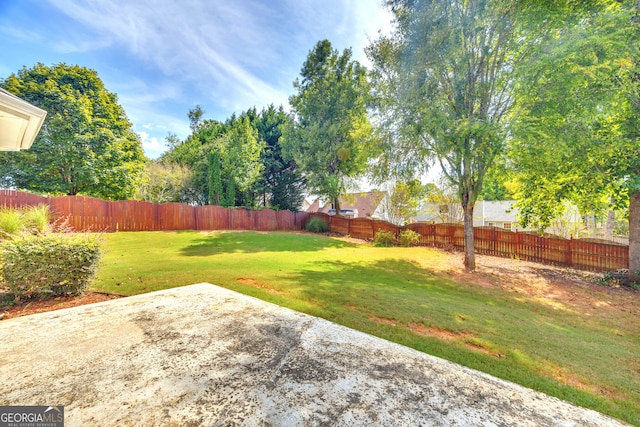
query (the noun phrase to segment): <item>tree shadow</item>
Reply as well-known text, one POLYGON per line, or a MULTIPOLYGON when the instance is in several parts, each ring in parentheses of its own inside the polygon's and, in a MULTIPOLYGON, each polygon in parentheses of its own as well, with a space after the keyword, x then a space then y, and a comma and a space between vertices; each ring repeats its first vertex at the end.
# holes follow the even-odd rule
MULTIPOLYGON (((455 282, 408 261, 393 259, 386 259, 370 262, 355 263, 341 260, 319 262, 316 269, 308 269, 284 275, 285 280, 300 284, 294 290, 305 298, 315 301, 325 307, 335 305, 338 312, 351 305, 364 308, 372 314, 380 315, 403 312, 408 313, 414 312, 419 317, 425 306, 425 302, 444 301, 449 298, 448 294, 455 286, 455 282)), ((410 321, 415 320, 415 315, 410 318, 401 320, 410 321)))
POLYGON ((273 232, 260 232, 225 232, 203 235, 196 239, 189 245, 181 249, 181 254, 187 256, 208 256, 233 253, 244 254, 266 252, 308 252, 321 251, 327 249, 352 247, 357 245, 324 236, 301 233, 297 234, 273 232))
POLYGON ((291 283, 292 291, 334 314, 343 313, 348 309, 355 310, 370 316, 394 319, 404 323, 425 321, 438 318, 449 323, 451 328, 464 330, 468 322, 456 320, 456 313, 474 313, 475 321, 482 322, 488 320, 497 322, 515 312, 522 321, 537 322, 536 313, 543 312, 546 307, 538 301, 524 301, 517 295, 485 288, 453 279, 412 262, 400 259, 384 259, 371 262, 327 261, 318 262, 317 267, 283 275, 283 279, 291 283), (489 319, 481 319, 484 314, 489 319))

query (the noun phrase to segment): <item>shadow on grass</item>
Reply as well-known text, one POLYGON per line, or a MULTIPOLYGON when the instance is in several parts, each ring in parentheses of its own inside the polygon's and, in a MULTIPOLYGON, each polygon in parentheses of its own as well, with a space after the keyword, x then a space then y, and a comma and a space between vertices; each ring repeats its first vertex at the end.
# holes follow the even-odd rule
POLYGON ((271 232, 224 232, 200 237, 181 250, 182 255, 189 256, 209 256, 218 254, 239 253, 284 252, 312 252, 330 249, 350 247, 355 245, 328 237, 302 233, 298 234, 271 232))
POLYGON ((465 296, 454 281, 437 275, 408 261, 393 259, 385 259, 372 262, 364 262, 356 263, 337 260, 316 263, 317 269, 309 269, 286 275, 286 279, 299 284, 295 290, 303 297, 314 301, 323 306, 334 306, 330 311, 342 311, 346 307, 354 307, 371 315, 386 317, 404 321, 417 321, 428 314, 426 308, 435 304, 450 307, 452 294, 465 296))

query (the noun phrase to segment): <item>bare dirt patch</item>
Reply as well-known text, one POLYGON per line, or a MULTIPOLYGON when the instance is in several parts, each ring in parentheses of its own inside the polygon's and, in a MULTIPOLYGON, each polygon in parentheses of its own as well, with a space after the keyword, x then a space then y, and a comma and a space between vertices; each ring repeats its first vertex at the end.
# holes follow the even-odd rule
POLYGON ((83 295, 77 296, 57 297, 52 299, 44 300, 36 300, 22 301, 11 307, 0 309, 0 316, 4 319, 19 317, 32 314, 56 310, 83 305, 106 301, 123 297, 122 295, 116 295, 97 292, 87 292, 83 295))
POLYGON ((393 326, 397 326, 397 322, 395 320, 382 317, 372 316, 368 317, 368 320, 373 321, 377 323, 385 324, 393 326))
POLYGON ((236 282, 254 287, 262 289, 269 293, 274 294, 281 295, 285 295, 285 292, 279 291, 281 290, 276 289, 271 285, 264 283, 258 281, 252 278, 236 278, 236 282))
MULTIPOLYGON (((502 289, 526 300, 533 301, 558 309, 572 311, 589 317, 597 314, 601 319, 604 311, 610 311, 615 318, 628 318, 632 325, 640 315, 640 291, 618 286, 610 287, 594 283, 597 277, 602 277, 603 273, 585 271, 568 267, 549 265, 513 259, 476 254, 476 271, 472 273, 466 272, 463 265, 463 253, 433 248, 414 247, 414 251, 424 251, 430 254, 436 252, 437 256, 418 256, 415 263, 420 267, 447 276, 454 280, 485 287, 502 289)), ((345 236, 334 237, 349 243, 372 244, 368 241, 345 236)))
POLYGON ((604 286, 594 283, 595 279, 603 274, 565 267, 541 264, 513 259, 481 255, 476 255, 477 270, 472 273, 466 272, 463 266, 463 255, 459 253, 450 254, 439 250, 438 258, 431 262, 428 257, 421 257, 418 263, 421 267, 450 277, 455 280, 485 287, 502 289, 524 299, 537 302, 556 309, 567 310, 587 316, 597 313, 601 316, 604 308, 631 318, 640 316, 640 293, 629 288, 604 286))

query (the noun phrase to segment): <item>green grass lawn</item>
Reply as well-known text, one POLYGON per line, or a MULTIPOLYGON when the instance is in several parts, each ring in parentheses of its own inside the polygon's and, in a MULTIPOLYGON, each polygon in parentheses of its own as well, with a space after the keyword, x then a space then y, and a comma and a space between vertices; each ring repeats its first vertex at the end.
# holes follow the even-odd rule
POLYGON ((425 248, 377 248, 312 234, 235 232, 205 234, 189 232, 150 232, 105 234, 105 253, 93 288, 100 291, 131 295, 201 282, 209 282, 322 318, 420 350, 613 416, 640 426, 640 320, 632 313, 603 309, 588 316, 569 307, 555 307, 513 292, 456 281, 425 267, 449 256, 441 252, 425 248))

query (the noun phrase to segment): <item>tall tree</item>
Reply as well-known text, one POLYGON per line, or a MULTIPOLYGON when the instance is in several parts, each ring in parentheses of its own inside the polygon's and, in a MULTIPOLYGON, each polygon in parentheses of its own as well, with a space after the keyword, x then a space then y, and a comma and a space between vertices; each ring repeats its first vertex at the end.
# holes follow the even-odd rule
POLYGON ((550 25, 548 19, 540 18, 540 10, 547 2, 498 0, 388 0, 389 5, 395 16, 396 30, 392 36, 379 38, 367 51, 374 65, 373 76, 380 113, 376 121, 381 124, 383 145, 378 167, 387 174, 393 168, 404 174, 419 173, 434 162, 438 163, 445 176, 457 191, 464 214, 465 268, 470 271, 475 269, 473 225, 473 207, 482 189, 484 178, 498 154, 502 152, 507 134, 504 122, 513 102, 512 94, 515 72, 523 59, 531 55, 537 43, 543 39, 550 25))
POLYGON ((222 174, 226 182, 226 198, 228 206, 235 206, 237 201, 241 206, 254 206, 253 187, 259 179, 263 170, 264 166, 260 161, 260 156, 264 149, 265 143, 258 138, 258 132, 251 124, 250 118, 245 114, 238 118, 232 117, 229 122, 230 130, 213 143, 215 149, 219 149, 221 153, 222 174), (238 194, 242 195, 241 199, 236 200, 238 194))
POLYGON ((364 172, 370 152, 369 144, 372 131, 367 115, 370 87, 368 82, 365 68, 356 61, 351 59, 351 49, 346 49, 341 53, 333 49, 329 40, 322 40, 310 51, 301 71, 302 79, 294 82, 297 93, 289 98, 294 119, 293 124, 285 128, 282 145, 288 158, 292 158, 299 165, 311 190, 330 199, 339 213, 339 196, 344 193, 347 180, 364 172))
POLYGON ((212 205, 221 205, 224 197, 221 170, 220 153, 216 150, 212 150, 209 155, 208 175, 209 179, 209 198, 208 203, 212 205))
POLYGON ((566 200, 576 204, 583 214, 604 213, 613 199, 619 206, 629 203, 630 237, 630 279, 640 282, 640 154, 638 136, 640 109, 640 47, 640 29, 638 19, 638 1, 612 1, 592 9, 591 15, 563 29, 543 53, 528 64, 528 72, 521 76, 517 91, 519 100, 512 128, 514 138, 510 150, 521 184, 519 207, 523 222, 545 227, 555 217, 566 200))
POLYGON ((392 188, 382 200, 382 208, 387 220, 392 223, 401 226, 405 225, 408 221, 418 213, 418 209, 424 197, 427 193, 426 187, 416 180, 407 183, 399 181, 393 184, 392 188))
POLYGON ((29 69, 25 67, 2 82, 3 88, 48 112, 44 125, 30 150, 18 153, 0 153, 0 174, 4 185, 37 192, 61 193, 70 195, 81 194, 109 199, 125 199, 133 196, 142 173, 146 159, 143 153, 141 143, 123 109, 117 102, 117 96, 107 90, 95 71, 84 67, 62 63, 49 67, 40 63, 29 69))
POLYGON ((264 166, 261 179, 257 183, 257 191, 261 196, 263 205, 279 209, 297 211, 302 203, 302 194, 305 182, 295 161, 284 158, 281 145, 282 131, 283 127, 291 124, 291 119, 284 111, 282 107, 277 109, 271 105, 256 115, 253 124, 257 129, 259 139, 263 140, 266 144, 260 160, 264 166))
POLYGON ((192 133, 196 133, 201 123, 204 112, 199 104, 193 109, 189 109, 188 116, 192 133))
POLYGON ((621 84, 621 94, 623 98, 621 137, 622 143, 614 164, 619 176, 623 177, 629 193, 629 235, 630 239, 629 252, 629 278, 632 282, 640 283, 640 0, 632 0, 626 2, 629 32, 627 39, 629 43, 629 62, 621 68, 620 76, 621 84))
POLYGON ((437 161, 448 180, 456 187, 464 213, 465 267, 469 270, 475 270, 473 223, 473 208, 482 188, 484 176, 504 144, 504 134, 501 122, 511 103, 510 88, 510 77, 518 49, 518 37, 514 24, 515 6, 504 2, 491 2, 479 0, 461 1, 421 1, 400 0, 390 2, 398 24, 395 41, 382 39, 370 49, 370 57, 378 68, 377 77, 384 77, 384 66, 396 67, 401 89, 392 95, 398 96, 395 103, 384 105, 394 110, 387 123, 400 138, 409 138, 411 143, 402 142, 403 154, 393 150, 385 150, 387 155, 413 157, 412 162, 437 161), (385 57, 374 50, 390 50, 396 65, 377 62, 385 57))

